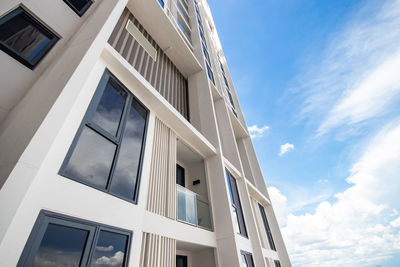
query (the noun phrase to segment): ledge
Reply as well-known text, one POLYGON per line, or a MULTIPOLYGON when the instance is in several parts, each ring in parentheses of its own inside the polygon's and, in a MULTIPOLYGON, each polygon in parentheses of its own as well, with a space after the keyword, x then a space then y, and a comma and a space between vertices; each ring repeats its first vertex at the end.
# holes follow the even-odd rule
POLYGON ((128 8, 152 37, 185 77, 187 77, 201 70, 202 68, 200 62, 198 61, 191 48, 187 43, 172 19, 168 17, 164 10, 160 5, 157 0, 136 0, 134 1, 130 0, 127 5, 128 8))
POLYGON ((230 172, 231 172, 233 176, 234 175, 236 179, 240 179, 243 178, 242 173, 238 170, 236 166, 230 162, 227 158, 223 157, 223 160, 226 168, 228 168, 230 172))
POLYGON ((215 85, 209 80, 208 75, 207 77, 208 81, 211 88, 213 101, 215 102, 223 98, 223 97, 215 85))
POLYGON ((113 48, 107 43, 102 53, 102 57, 108 69, 117 76, 132 93, 148 108, 167 125, 177 133, 178 137, 188 144, 198 153, 205 158, 216 154, 216 150, 214 146, 191 124, 147 81, 113 48))
POLYGON ((215 232, 214 232, 197 227, 167 218, 163 216, 147 211, 145 211, 143 221, 143 231, 160 235, 176 239, 176 240, 199 245, 207 247, 211 247, 215 248, 217 245, 215 232))
POLYGON ((270 200, 265 196, 246 178, 245 179, 247 186, 248 189, 251 196, 265 206, 270 206, 271 204, 270 200))
POLYGON ((232 125, 235 135, 236 138, 242 138, 249 137, 249 133, 247 131, 243 126, 239 120, 234 114, 230 105, 227 104, 227 109, 229 110, 229 114, 232 124, 232 125))

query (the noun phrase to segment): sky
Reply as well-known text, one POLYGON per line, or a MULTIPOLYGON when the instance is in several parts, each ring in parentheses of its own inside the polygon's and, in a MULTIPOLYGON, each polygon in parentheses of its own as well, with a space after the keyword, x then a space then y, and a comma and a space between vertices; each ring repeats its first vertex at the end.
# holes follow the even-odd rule
POLYGON ((367 266, 400 267, 400 0, 208 0, 209 4, 240 103, 248 125, 269 192, 293 266, 367 266))

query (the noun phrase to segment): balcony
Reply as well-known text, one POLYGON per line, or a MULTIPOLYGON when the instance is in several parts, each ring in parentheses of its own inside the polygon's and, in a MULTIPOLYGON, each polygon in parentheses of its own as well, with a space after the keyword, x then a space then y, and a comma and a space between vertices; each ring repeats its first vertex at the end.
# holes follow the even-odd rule
POLYGON ((212 229, 209 204, 208 201, 199 195, 177 184, 177 220, 184 222, 200 227, 210 230, 212 229))
POLYGON ((191 148, 182 141, 178 139, 177 142, 176 186, 177 194, 177 220, 198 227, 208 230, 212 230, 211 206, 208 200, 208 195, 206 173, 203 158, 191 148))
MULTIPOLYGON (((185 34, 182 34, 180 26, 178 24, 178 19, 183 16, 177 9, 177 4, 176 0, 166 3, 164 8, 161 6, 157 0, 130 0, 127 5, 127 6, 138 20, 176 66, 185 77, 187 77, 201 70, 202 66, 193 53, 190 41, 185 34)), ((182 17, 181 25, 187 27, 186 30, 191 31, 189 23, 186 23, 182 17)), ((183 6, 182 13, 186 12, 185 11, 183 6)))

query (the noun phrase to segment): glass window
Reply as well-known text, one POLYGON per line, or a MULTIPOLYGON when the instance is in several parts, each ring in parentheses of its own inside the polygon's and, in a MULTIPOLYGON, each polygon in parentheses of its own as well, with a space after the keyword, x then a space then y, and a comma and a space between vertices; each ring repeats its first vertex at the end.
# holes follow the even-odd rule
POLYGON ((107 184, 109 178, 116 149, 116 145, 105 138, 92 129, 86 126, 85 125, 82 131, 67 165, 64 170, 64 175, 68 177, 79 177, 84 182, 97 187, 106 188, 107 184))
POLYGON ((228 188, 231 200, 232 210, 233 215, 234 219, 234 228, 239 231, 236 233, 238 233, 246 237, 247 237, 247 233, 244 219, 241 206, 239 195, 237 187, 236 179, 226 170, 228 188))
POLYGON ((231 91, 226 90, 228 95, 229 99, 230 102, 232 107, 235 108, 235 107, 232 96, 230 92, 231 91))
POLYGON ((33 262, 33 266, 37 267, 44 266, 79 266, 81 262, 83 254, 89 234, 89 231, 50 223, 47 227, 39 247, 38 251, 35 256, 33 262))
POLYGON ((278 260, 274 260, 275 267, 281 267, 280 261, 278 260))
POLYGON ((201 38, 205 46, 206 48, 207 46, 207 44, 205 39, 204 34, 201 28, 199 30, 201 38))
POLYGON ((96 123, 106 131, 115 136, 117 135, 117 131, 120 123, 123 111, 125 102, 127 98, 127 94, 122 88, 118 86, 114 80, 110 79, 106 86, 106 87, 101 96, 100 101, 96 108, 96 109, 91 118, 92 122, 96 123))
POLYGON ((60 171, 61 175, 94 187, 135 203, 137 199, 146 130, 148 110, 110 73, 106 71, 99 84, 96 92, 86 114, 60 171))
POLYGON ((95 267, 104 267, 111 266, 120 267, 124 266, 124 262, 125 258, 128 236, 126 235, 111 232, 102 230, 100 232, 90 266, 95 267))
POLYGON ((187 256, 180 255, 176 255, 176 267, 187 267, 188 265, 188 263, 187 256))
POLYGON ((159 4, 163 7, 164 7, 164 1, 162 0, 158 0, 159 4))
POLYGON ((128 117, 126 123, 119 155, 111 185, 111 190, 112 192, 123 196, 130 199, 133 199, 139 174, 139 169, 142 151, 142 143, 144 138, 146 121, 147 115, 147 111, 135 101, 132 104, 128 113, 128 117))
POLYGON ((185 169, 179 165, 177 163, 176 168, 176 183, 182 186, 183 187, 185 187, 185 169))
POLYGON ((276 249, 270 228, 267 218, 266 213, 264 207, 260 204, 258 204, 262 220, 263 220, 264 226, 267 236, 270 248, 275 251, 276 251, 276 249))
POLYGON ((103 267, 110 266, 125 267, 127 263, 131 233, 127 231, 97 224, 97 223, 85 221, 46 211, 41 211, 27 242, 17 266, 51 267, 66 266, 88 266, 103 267))
POLYGON ((210 60, 208 52, 203 43, 202 44, 203 53, 208 63, 210 64, 210 60))
POLYGON ((225 76, 226 75, 223 75, 224 81, 227 87, 228 89, 229 87, 229 85, 227 80, 225 76))
POLYGON ((209 78, 212 82, 215 86, 215 82, 213 73, 208 63, 206 61, 207 73, 209 78))
POLYGON ((242 251, 241 254, 241 267, 254 267, 254 263, 253 261, 252 254, 248 252, 242 251))
POLYGON ((91 0, 64 0, 64 1, 67 5, 71 7, 72 10, 80 16, 82 16, 90 6, 91 6, 92 2, 91 0))
POLYGON ((31 69, 33 69, 39 62, 50 50, 53 45, 57 42, 59 38, 31 15, 22 7, 19 7, 0 19, 0 49, 31 69))

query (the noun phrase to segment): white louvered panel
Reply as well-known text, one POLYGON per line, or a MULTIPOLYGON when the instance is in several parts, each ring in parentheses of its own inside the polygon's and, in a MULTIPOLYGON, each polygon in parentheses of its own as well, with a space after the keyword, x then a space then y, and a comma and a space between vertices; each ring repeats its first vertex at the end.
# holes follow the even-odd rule
POLYGON ((142 267, 175 267, 176 247, 176 240, 174 239, 158 235, 144 232, 143 235, 142 247, 140 263, 142 267))
POLYGON ((176 134, 157 118, 156 117, 155 125, 151 167, 150 176, 148 197, 147 210, 172 219, 176 219, 176 134))

